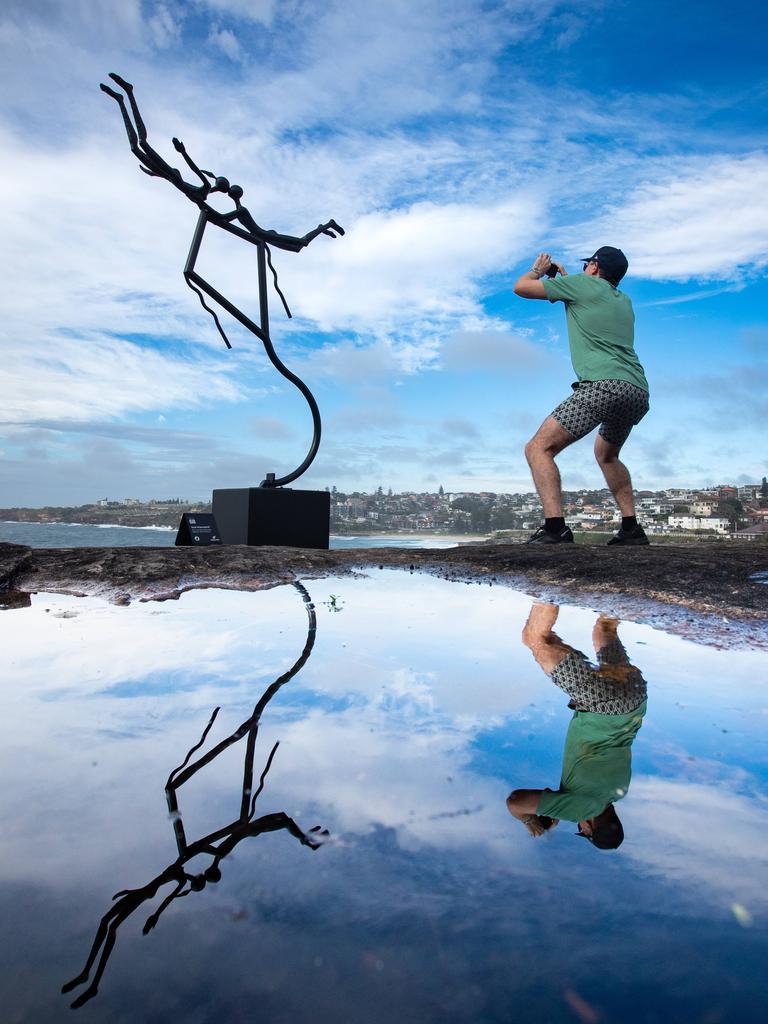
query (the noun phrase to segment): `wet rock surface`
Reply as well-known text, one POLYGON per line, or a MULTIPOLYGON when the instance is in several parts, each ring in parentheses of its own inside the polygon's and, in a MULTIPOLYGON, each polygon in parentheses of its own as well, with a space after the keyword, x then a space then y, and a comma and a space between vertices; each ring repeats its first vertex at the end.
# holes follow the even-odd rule
POLYGON ((569 545, 540 547, 527 545, 466 545, 449 549, 374 548, 323 550, 278 547, 124 548, 33 549, 20 545, 0 544, 0 605, 13 608, 26 603, 28 594, 42 591, 103 597, 115 603, 175 598, 188 589, 208 587, 254 590, 280 585, 296 579, 348 574, 379 567, 431 572, 449 579, 512 585, 537 597, 590 603, 624 617, 652 622, 663 621, 664 627, 713 642, 735 640, 768 645, 768 586, 764 581, 768 572, 768 545, 696 544, 627 548, 569 545))

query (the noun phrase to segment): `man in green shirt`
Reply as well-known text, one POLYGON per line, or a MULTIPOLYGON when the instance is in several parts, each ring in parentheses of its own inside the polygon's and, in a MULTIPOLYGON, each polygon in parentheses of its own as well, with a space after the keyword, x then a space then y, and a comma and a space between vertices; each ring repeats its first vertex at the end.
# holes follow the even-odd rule
POLYGON ((542 834, 562 819, 577 822, 579 833, 599 849, 616 849, 624 839, 623 828, 614 807, 615 802, 627 794, 631 776, 631 746, 641 726, 647 706, 645 681, 638 669, 631 665, 617 634, 618 620, 599 615, 593 630, 593 642, 599 668, 592 667, 582 653, 565 644, 553 631, 558 613, 557 605, 534 604, 523 632, 523 639, 546 674, 570 696, 569 706, 574 711, 566 738, 559 789, 514 789, 507 799, 508 810, 535 836, 542 834))
POLYGON ((573 535, 563 519, 560 474, 554 459, 559 452, 600 425, 594 449, 596 459, 622 514, 621 528, 608 544, 645 545, 649 541, 636 519, 630 474, 618 455, 633 426, 640 421, 648 409, 648 382, 634 350, 634 313, 630 299, 617 288, 629 265, 622 250, 605 245, 584 261, 584 274, 568 275, 563 265, 554 263, 548 253, 540 253, 530 270, 521 276, 515 285, 514 293, 524 298, 564 302, 572 363, 578 379, 572 386, 574 392, 549 415, 524 450, 544 510, 545 524, 531 536, 529 543, 552 543, 573 542, 573 535))

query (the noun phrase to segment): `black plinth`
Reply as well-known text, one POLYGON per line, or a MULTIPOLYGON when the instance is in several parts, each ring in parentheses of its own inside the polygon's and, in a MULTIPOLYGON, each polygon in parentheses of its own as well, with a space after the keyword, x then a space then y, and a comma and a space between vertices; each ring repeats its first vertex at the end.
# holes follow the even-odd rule
POLYGON ((213 491, 212 508, 224 544, 275 545, 329 549, 330 495, 327 491, 294 490, 287 488, 259 488, 218 489, 213 491))

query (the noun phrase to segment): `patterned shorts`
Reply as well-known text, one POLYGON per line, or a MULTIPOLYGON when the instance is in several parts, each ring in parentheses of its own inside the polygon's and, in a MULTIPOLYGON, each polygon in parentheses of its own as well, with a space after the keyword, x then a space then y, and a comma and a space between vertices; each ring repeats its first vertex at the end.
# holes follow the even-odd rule
POLYGON ((609 443, 620 446, 625 442, 633 426, 637 424, 647 412, 649 407, 649 397, 646 391, 624 380, 604 380, 592 382, 578 382, 572 385, 574 392, 570 397, 557 406, 552 415, 564 429, 578 439, 592 431, 596 425, 601 424, 599 433, 609 443))
POLYGON ((569 707, 574 710, 585 711, 611 715, 626 714, 636 709, 646 699, 647 689, 645 681, 640 671, 629 663, 622 644, 617 639, 598 652, 599 668, 595 669, 581 652, 571 651, 556 667, 551 674, 552 681, 570 696, 569 707))

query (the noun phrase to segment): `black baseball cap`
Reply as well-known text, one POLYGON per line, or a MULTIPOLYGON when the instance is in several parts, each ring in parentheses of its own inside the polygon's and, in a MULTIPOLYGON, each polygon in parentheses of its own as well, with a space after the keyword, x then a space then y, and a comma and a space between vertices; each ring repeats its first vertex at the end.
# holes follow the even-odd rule
POLYGON ((580 823, 576 835, 587 839, 596 848, 605 850, 616 849, 621 845, 624 839, 624 833, 622 824, 612 804, 608 804, 603 812, 593 818, 592 823, 591 834, 582 832, 580 823))
POLYGON ((583 258, 583 262, 597 261, 598 266, 608 280, 616 286, 628 270, 628 261, 622 250, 611 246, 602 246, 591 257, 583 258))

